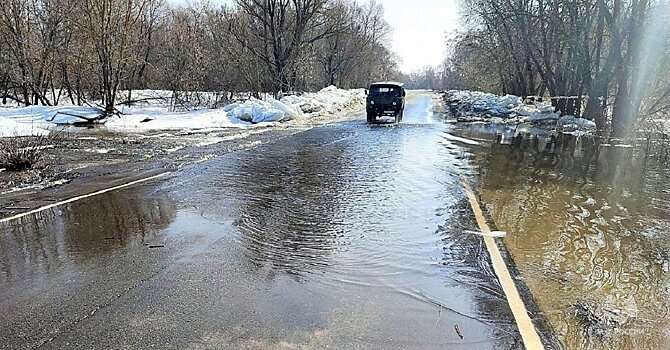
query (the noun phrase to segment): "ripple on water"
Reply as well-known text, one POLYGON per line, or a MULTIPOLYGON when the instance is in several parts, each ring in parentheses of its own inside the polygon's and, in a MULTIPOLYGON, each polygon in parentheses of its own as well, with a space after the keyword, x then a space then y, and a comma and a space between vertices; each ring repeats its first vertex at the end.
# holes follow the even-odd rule
POLYGON ((481 195, 498 227, 508 233, 505 242, 533 294, 567 348, 665 348, 670 341, 668 314, 670 299, 667 295, 670 276, 663 268, 663 255, 658 251, 670 251, 670 212, 665 204, 669 197, 665 191, 670 179, 667 163, 659 159, 644 156, 642 149, 599 147, 597 139, 562 135, 549 136, 517 131, 499 133, 495 128, 463 127, 459 135, 473 138, 490 140, 486 147, 472 147, 473 161, 479 168, 479 183, 481 195))

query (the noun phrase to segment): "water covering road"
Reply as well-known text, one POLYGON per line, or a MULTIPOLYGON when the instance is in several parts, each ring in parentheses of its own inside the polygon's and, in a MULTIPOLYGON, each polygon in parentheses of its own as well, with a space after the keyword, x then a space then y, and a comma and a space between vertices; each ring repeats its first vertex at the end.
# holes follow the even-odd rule
POLYGON ((78 201, 0 225, 0 348, 105 348, 324 348, 480 348, 513 349, 522 347, 519 334, 480 237, 466 232, 477 227, 459 179, 473 169, 463 160, 465 151, 446 134, 447 126, 433 119, 431 93, 410 94, 403 124, 367 126, 362 120, 319 127, 275 142, 220 157, 175 173, 166 181, 134 187, 78 201))

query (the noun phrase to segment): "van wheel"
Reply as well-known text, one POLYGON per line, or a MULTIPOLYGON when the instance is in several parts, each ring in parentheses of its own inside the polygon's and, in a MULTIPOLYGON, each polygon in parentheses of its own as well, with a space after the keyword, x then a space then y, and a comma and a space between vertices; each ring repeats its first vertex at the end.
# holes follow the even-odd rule
POLYGON ((367 115, 367 123, 369 124, 373 124, 375 121, 375 116, 369 113, 367 115))
POLYGON ((397 113, 395 116, 395 122, 396 124, 400 123, 400 122, 402 119, 402 115, 401 113, 397 113))

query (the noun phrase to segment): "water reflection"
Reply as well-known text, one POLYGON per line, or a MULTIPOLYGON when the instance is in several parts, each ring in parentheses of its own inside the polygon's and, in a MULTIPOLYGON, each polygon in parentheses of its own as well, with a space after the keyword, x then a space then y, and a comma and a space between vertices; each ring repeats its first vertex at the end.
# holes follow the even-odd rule
POLYGON ((175 206, 164 198, 145 193, 140 188, 108 193, 104 196, 104 200, 94 197, 51 209, 0 225, 0 280, 4 288, 9 288, 14 283, 34 281, 59 272, 66 268, 100 261, 120 250, 139 245, 152 238, 160 230, 168 226, 175 216, 175 206))
POLYGON ((668 310, 670 306, 668 263, 670 215, 670 198, 667 184, 670 179, 668 166, 652 157, 648 157, 640 147, 617 147, 601 143, 598 139, 564 134, 538 133, 525 129, 497 130, 490 125, 487 131, 480 127, 462 127, 456 134, 489 140, 488 146, 472 148, 474 161, 480 168, 479 183, 481 195, 497 226, 509 234, 505 241, 533 293, 568 348, 601 347, 632 348, 667 348, 670 342, 668 310))

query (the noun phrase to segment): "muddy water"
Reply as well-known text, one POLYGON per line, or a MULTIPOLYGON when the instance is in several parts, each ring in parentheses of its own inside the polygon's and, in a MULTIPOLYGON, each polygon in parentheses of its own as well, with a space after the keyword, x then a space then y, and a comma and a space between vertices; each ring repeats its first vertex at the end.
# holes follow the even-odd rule
POLYGON ((670 349, 670 184, 670 168, 661 156, 666 148, 652 147, 651 152, 646 152, 646 147, 626 147, 608 145, 595 138, 551 134, 545 131, 501 126, 459 125, 453 134, 481 141, 479 146, 469 146, 471 163, 477 168, 479 192, 496 225, 508 233, 505 242, 527 284, 566 348, 670 349))

